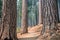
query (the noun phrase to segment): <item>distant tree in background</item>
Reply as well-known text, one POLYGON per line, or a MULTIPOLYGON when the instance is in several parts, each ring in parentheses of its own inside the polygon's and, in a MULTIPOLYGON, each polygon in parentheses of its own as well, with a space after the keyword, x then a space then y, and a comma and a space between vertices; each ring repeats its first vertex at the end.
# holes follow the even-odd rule
POLYGON ((28 15, 28 20, 29 26, 33 26, 38 24, 38 0, 28 0, 28 13, 29 17, 28 15))
POLYGON ((0 33, 1 31, 1 18, 2 20, 1 16, 2 17, 1 13, 2 15, 2 1, 0 0, 0 33))
POLYGON ((22 0, 17 0, 17 27, 21 27, 21 23, 22 11, 22 0))
POLYGON ((22 18, 21 29, 22 27, 21 33, 24 34, 22 33, 27 33, 28 31, 28 12, 27 5, 28 7, 27 3, 28 5, 28 0, 22 0, 22 18))
POLYGON ((41 4, 41 0, 39 0, 39 6, 38 4, 39 8, 39 24, 38 22, 39 26, 42 22, 42 12, 41 7, 42 9, 41 4))
POLYGON ((43 16, 43 25, 42 34, 44 34, 47 30, 51 30, 55 28, 57 28, 57 17, 58 19, 57 15, 58 11, 57 13, 57 0, 42 0, 42 8, 43 12, 42 10, 43 16))
MULTIPOLYGON (((33 26, 38 24, 38 0, 28 0, 28 8, 27 6, 28 12, 28 26, 33 26)), ((22 15, 22 0, 17 0, 17 14, 18 12, 17 17, 17 26, 20 27, 21 27, 21 23, 22 15)))
POLYGON ((2 13, 3 14, 2 17, 2 22, 0 34, 0 40, 16 40, 17 39, 16 30, 16 21, 17 13, 16 4, 16 0, 3 0, 2 13))

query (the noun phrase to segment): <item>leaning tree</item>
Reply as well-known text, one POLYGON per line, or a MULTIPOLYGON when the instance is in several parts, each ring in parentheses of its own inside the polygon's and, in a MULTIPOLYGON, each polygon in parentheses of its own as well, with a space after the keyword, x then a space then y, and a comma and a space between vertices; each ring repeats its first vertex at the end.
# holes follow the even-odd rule
POLYGON ((2 21, 0 34, 0 40, 16 40, 17 36, 16 35, 16 19, 17 15, 16 4, 16 0, 3 0, 2 13, 2 21))
POLYGON ((57 17, 57 12, 58 14, 57 9, 57 0, 41 0, 42 2, 42 9, 43 19, 43 23, 42 34, 44 34, 47 30, 51 30, 55 28, 57 28, 57 20, 58 22, 57 17))

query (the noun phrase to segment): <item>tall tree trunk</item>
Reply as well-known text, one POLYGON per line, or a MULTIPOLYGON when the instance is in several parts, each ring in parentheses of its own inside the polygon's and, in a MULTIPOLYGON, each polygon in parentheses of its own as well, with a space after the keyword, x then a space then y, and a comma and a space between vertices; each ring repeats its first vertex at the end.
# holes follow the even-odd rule
POLYGON ((21 33, 24 34, 22 33, 27 33, 28 31, 28 27, 27 29, 28 25, 28 16, 27 5, 27 0, 22 0, 22 24, 21 25, 22 29, 21 33))
POLYGON ((45 31, 46 33, 46 30, 52 30, 53 28, 57 28, 57 12, 58 14, 57 9, 57 0, 42 0, 42 8, 43 12, 42 10, 43 16, 43 26, 42 33, 43 35, 45 31))
POLYGON ((36 24, 35 25, 39 24, 38 23, 38 19, 37 10, 35 14, 36 20, 36 24))
MULTIPOLYGON (((0 33, 1 31, 1 26, 2 23, 1 19, 3 18, 0 18, 0 33)), ((1 32, 0 34, 1 36, 1 32)))
POLYGON ((2 21, 1 29, 0 36, 0 40, 16 40, 17 36, 16 35, 16 18, 17 14, 16 5, 16 0, 3 0, 3 4, 2 11, 3 9, 2 14, 3 12, 2 21))
POLYGON ((41 0, 39 0, 39 24, 38 22, 39 25, 42 24, 42 12, 41 7, 42 9, 41 4, 41 0))

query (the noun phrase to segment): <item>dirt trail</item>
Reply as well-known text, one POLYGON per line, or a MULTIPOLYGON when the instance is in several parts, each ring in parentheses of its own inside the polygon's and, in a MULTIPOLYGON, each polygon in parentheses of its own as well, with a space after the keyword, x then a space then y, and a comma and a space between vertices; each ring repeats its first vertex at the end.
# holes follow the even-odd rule
POLYGON ((42 26, 42 23, 41 25, 37 25, 32 27, 33 28, 28 28, 28 33, 20 35, 22 34, 20 33, 18 33, 17 36, 19 40, 37 40, 38 36, 39 37, 42 26))
POLYGON ((17 35, 18 39, 21 40, 50 40, 48 39, 54 40, 58 40, 56 39, 60 40, 60 24, 59 22, 58 27, 59 30, 55 31, 55 34, 54 31, 51 37, 50 34, 48 38, 48 34, 50 33, 46 34, 44 35, 46 36, 40 36, 40 32, 42 28, 42 25, 38 25, 31 27, 33 28, 28 28, 28 33, 20 35, 22 34, 18 33, 17 35), (45 39, 45 37, 46 37, 46 38, 45 39), (41 39, 42 38, 44 39, 41 39))

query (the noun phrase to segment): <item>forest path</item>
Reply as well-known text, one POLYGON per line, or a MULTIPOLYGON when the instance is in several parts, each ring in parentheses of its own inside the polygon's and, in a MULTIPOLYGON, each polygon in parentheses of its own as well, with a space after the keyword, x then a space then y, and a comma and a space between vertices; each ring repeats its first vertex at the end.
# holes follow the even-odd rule
POLYGON ((21 36, 21 33, 18 33, 17 36, 19 40, 37 40, 38 36, 39 37, 42 26, 43 25, 35 25, 37 26, 33 26, 33 27, 28 29, 28 33, 22 34, 21 36))
POLYGON ((40 33, 41 32, 38 32, 34 33, 30 33, 22 34, 22 36, 19 32, 18 36, 18 39, 21 40, 35 40, 39 37, 40 33))
MULTIPOLYGON (((37 26, 33 27, 30 29, 29 30, 28 33, 22 35, 19 32, 18 35, 17 34, 19 40, 41 40, 39 38, 42 25, 37 25, 37 26)), ((56 33, 53 34, 53 36, 51 36, 52 39, 55 40, 55 38, 60 40, 60 31, 56 31, 56 33), (53 37, 53 36, 55 36, 53 37), (54 38, 54 37, 56 37, 54 38), (57 35, 56 34, 57 34, 57 35)), ((58 25, 59 30, 60 30, 60 23, 58 25)), ((41 38, 41 37, 40 38, 41 38)))
POLYGON ((18 40, 37 40, 39 36, 37 36, 35 37, 25 38, 21 38, 18 40))

